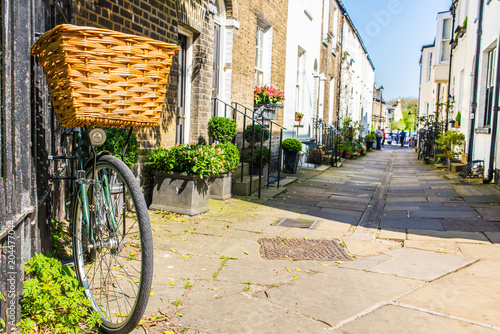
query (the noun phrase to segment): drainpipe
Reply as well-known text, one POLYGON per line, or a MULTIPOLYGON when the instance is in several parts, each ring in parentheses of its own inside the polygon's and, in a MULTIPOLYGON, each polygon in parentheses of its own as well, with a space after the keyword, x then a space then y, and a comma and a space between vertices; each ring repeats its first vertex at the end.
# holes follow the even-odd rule
POLYGON ((454 48, 453 46, 455 42, 454 37, 454 33, 456 17, 456 11, 455 4, 456 6, 456 1, 454 1, 451 8, 452 18, 452 29, 451 33, 450 50, 449 71, 448 81, 447 94, 446 118, 446 123, 445 130, 448 131, 449 121, 449 112, 450 106, 449 104, 450 100, 451 80, 452 69, 453 53, 454 48))
MULTIPOLYGON (((498 87, 500 86, 500 66, 497 65, 500 64, 500 52, 497 51, 497 64, 496 69, 495 88, 493 110, 494 116, 493 120, 491 137, 490 152, 488 173, 488 177, 482 180, 484 184, 489 183, 493 180, 495 151, 497 133, 498 121, 498 116, 499 106, 498 108, 499 100, 499 91, 498 87)), ((500 43, 500 36, 499 41, 500 43)))
POLYGON ((479 64, 481 48, 482 25, 484 4, 484 0, 480 0, 479 14, 478 18, 477 39, 476 43, 475 60, 475 64, 473 76, 474 76, 473 83, 473 95, 471 104, 470 108, 471 114, 471 118, 469 138, 468 157, 468 162, 472 161, 473 154, 475 123, 478 95, 477 97, 478 84, 479 64))

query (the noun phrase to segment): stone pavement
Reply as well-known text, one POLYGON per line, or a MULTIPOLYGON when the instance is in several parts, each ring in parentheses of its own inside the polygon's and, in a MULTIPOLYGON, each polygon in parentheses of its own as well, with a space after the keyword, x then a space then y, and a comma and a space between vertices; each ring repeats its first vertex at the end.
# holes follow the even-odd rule
POLYGON ((496 185, 483 185, 478 181, 461 181, 440 170, 416 160, 416 154, 410 149, 387 145, 382 151, 371 152, 361 159, 345 161, 341 168, 300 169, 295 182, 286 186, 286 192, 280 193, 275 189, 266 190, 263 199, 235 198, 223 202, 210 201, 210 213, 191 217, 151 212, 155 252, 155 272, 153 290, 144 324, 136 333, 429 333, 500 333, 500 191, 496 185), (348 259, 282 260, 264 258, 259 239, 274 239, 279 248, 292 241, 305 246, 296 250, 317 254, 306 246, 315 240, 336 240, 344 249, 348 259), (291 218, 300 222, 321 221, 314 229, 278 226, 274 225, 283 218, 291 218))

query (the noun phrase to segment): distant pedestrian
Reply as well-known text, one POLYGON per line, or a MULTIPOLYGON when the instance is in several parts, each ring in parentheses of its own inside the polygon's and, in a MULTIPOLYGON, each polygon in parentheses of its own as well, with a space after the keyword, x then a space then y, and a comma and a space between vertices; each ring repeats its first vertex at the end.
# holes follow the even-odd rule
POLYGON ((381 129, 381 128, 380 124, 375 132, 376 140, 376 148, 377 150, 381 150, 381 144, 383 137, 383 133, 381 129))
POLYGON ((406 134, 404 131, 405 130, 402 130, 399 135, 400 139, 401 148, 402 147, 403 147, 405 142, 406 134))
POLYGON ((382 130, 383 135, 382 144, 381 146, 384 147, 385 142, 386 138, 386 134, 384 130, 382 130))
POLYGON ((388 134, 386 139, 389 145, 393 144, 392 143, 392 137, 390 132, 389 134, 388 134))

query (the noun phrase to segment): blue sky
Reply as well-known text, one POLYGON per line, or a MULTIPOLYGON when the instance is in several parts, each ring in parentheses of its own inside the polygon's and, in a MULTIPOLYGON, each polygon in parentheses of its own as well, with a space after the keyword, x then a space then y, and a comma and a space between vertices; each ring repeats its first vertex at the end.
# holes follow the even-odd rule
POLYGON ((449 10, 452 0, 342 0, 351 18, 362 37, 375 67, 375 80, 378 85, 382 84, 384 88, 383 96, 385 100, 401 97, 418 97, 419 73, 419 64, 420 52, 422 45, 430 44, 434 41, 436 26, 436 16, 438 12, 449 10))

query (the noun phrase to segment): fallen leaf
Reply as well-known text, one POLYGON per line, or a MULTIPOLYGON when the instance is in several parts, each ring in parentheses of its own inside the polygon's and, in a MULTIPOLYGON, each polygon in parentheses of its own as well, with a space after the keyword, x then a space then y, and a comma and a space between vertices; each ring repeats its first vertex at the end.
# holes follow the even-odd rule
POLYGON ((169 284, 172 286, 173 286, 176 284, 172 281, 171 280, 169 284))
POLYGON ((292 272, 291 271, 289 268, 285 267, 285 268, 288 272, 292 272))

